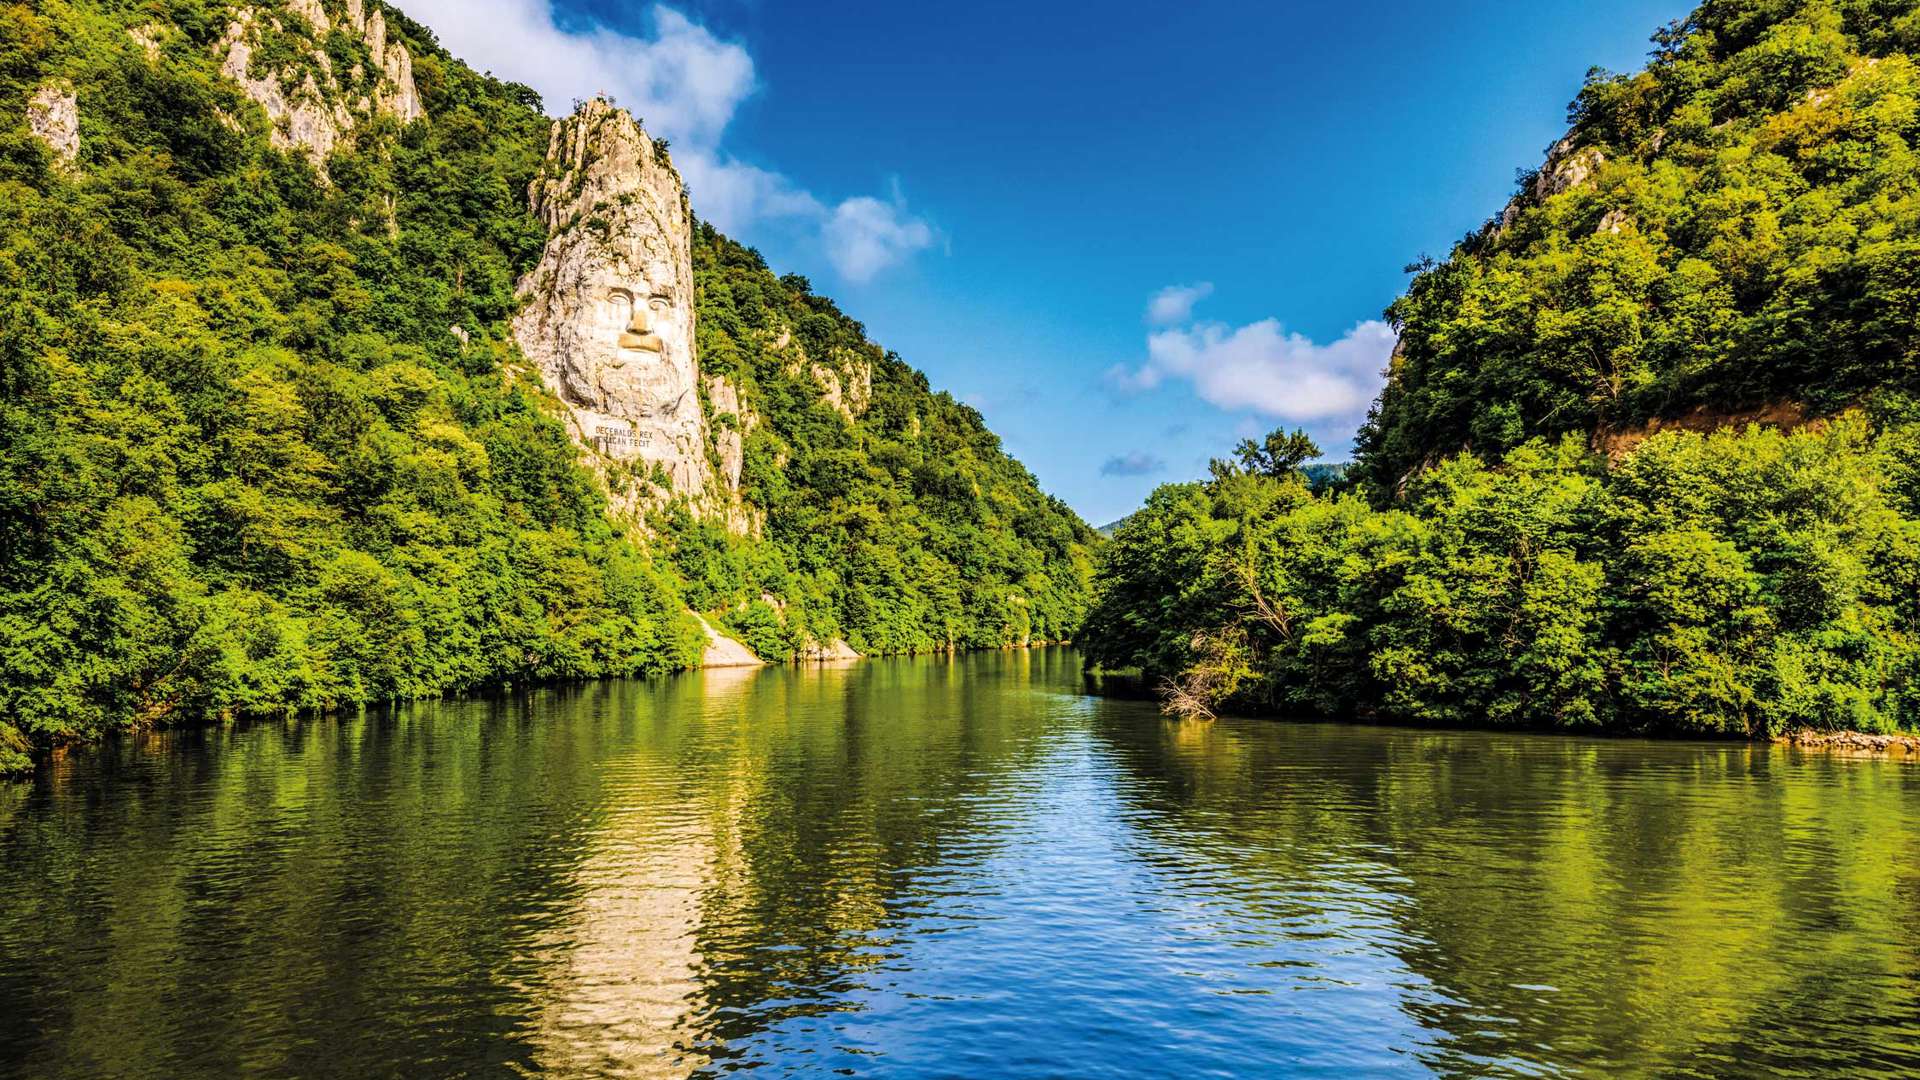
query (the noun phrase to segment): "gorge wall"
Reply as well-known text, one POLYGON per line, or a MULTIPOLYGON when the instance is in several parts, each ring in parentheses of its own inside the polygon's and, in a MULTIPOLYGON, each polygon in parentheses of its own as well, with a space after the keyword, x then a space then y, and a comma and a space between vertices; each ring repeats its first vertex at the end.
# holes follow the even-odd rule
POLYGON ((664 149, 610 103, 590 103, 556 125, 533 90, 479 73, 440 47, 431 29, 380 0, 64 1, 0 6, 0 346, 8 381, 0 478, 0 773, 67 742, 217 717, 282 716, 509 685, 660 674, 699 665, 713 639, 700 620, 767 660, 999 647, 1068 636, 1085 610, 1093 536, 1004 449, 979 412, 941 391, 808 282, 693 217, 664 149))

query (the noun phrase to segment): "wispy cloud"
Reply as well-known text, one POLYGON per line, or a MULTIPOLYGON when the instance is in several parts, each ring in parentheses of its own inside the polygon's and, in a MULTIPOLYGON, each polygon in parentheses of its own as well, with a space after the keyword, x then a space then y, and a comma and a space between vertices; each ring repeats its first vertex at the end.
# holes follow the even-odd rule
POLYGON ((1184 322, 1190 318, 1195 305, 1213 292, 1214 286, 1210 283, 1202 282, 1197 284, 1168 286, 1157 293, 1149 300, 1146 317, 1149 324, 1155 326, 1166 326, 1184 322))
POLYGON ((936 233, 928 223, 910 215, 896 181, 891 202, 863 196, 845 200, 836 208, 823 229, 827 255, 841 275, 854 282, 866 282, 880 272, 903 261, 935 243, 936 233))
POLYGON ((1145 393, 1174 380, 1189 383, 1200 398, 1224 410, 1245 410, 1293 422, 1358 422, 1378 392, 1397 336, 1389 325, 1379 320, 1361 321, 1337 340, 1324 344, 1285 329, 1277 320, 1267 319, 1236 327, 1220 322, 1190 321, 1193 304, 1207 294, 1195 285, 1164 289, 1149 302, 1148 319, 1161 327, 1148 334, 1146 362, 1136 365, 1116 365, 1107 372, 1107 384, 1121 393, 1145 393), (1168 320, 1188 325, 1164 325, 1168 320))
POLYGON ((836 202, 820 198, 782 173, 742 160, 726 149, 724 135, 742 103, 760 88, 752 57, 740 43, 724 40, 677 9, 657 4, 647 9, 645 35, 630 34, 602 25, 562 26, 550 0, 407 0, 407 13, 431 27, 450 51, 478 68, 536 89, 551 112, 565 110, 572 101, 606 93, 635 113, 653 135, 668 138, 698 213, 725 231, 739 235, 767 222, 808 233, 837 271, 850 281, 863 282, 936 243, 937 230, 909 210, 896 182, 888 198, 860 194, 836 202))
POLYGON ((1128 454, 1112 457, 1102 464, 1100 471, 1103 476, 1116 477, 1135 477, 1148 475, 1162 471, 1165 467, 1164 461, 1143 451, 1135 451, 1128 454))

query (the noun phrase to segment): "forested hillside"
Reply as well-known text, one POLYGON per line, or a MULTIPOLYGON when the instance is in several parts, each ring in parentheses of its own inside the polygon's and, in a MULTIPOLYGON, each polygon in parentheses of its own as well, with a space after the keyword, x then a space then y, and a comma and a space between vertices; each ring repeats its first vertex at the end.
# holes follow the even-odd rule
POLYGON ((1402 340, 1342 491, 1313 493, 1299 467, 1318 451, 1279 434, 1217 466, 1210 482, 1161 488, 1105 551, 1082 644, 1095 665, 1142 668, 1184 713, 1230 708, 1413 721, 1771 736, 1798 728, 1882 731, 1920 727, 1920 453, 1915 344, 1920 331, 1920 75, 1907 51, 1920 46, 1920 5, 1859 0, 1715 0, 1656 36, 1652 63, 1636 76, 1593 76, 1573 107, 1573 128, 1500 216, 1466 238, 1444 262, 1424 264, 1390 313, 1402 340))
POLYGON ((1533 437, 1573 431, 1609 435, 1703 411, 1706 423, 1747 414, 1792 418, 1831 415, 1844 408, 1920 391, 1920 159, 1913 144, 1920 135, 1920 10, 1901 0, 1708 0, 1687 19, 1656 34, 1648 67, 1633 75, 1593 74, 1571 109, 1571 130, 1539 170, 1524 173, 1511 206, 1465 239, 1444 261, 1426 265, 1388 314, 1402 334, 1390 381, 1359 444, 1364 471, 1377 484, 1391 485, 1422 465, 1467 448, 1494 458, 1533 437))
POLYGON ((516 284, 539 256, 546 231, 528 209, 528 186, 543 166, 550 126, 531 90, 476 75, 395 9, 356 1, 48 0, 0 5, 0 755, 16 766, 27 746, 209 716, 285 713, 535 680, 665 672, 695 663, 704 638, 687 603, 739 624, 770 657, 837 635, 871 651, 991 645, 1064 635, 1083 611, 1089 530, 1000 451, 978 416, 866 341, 857 323, 709 229, 701 233, 701 309, 716 369, 739 372, 758 425, 745 439, 762 536, 738 535, 665 502, 647 523, 609 521, 606 499, 511 342, 516 284), (872 403, 857 415, 824 405, 825 389, 772 359, 770 310, 817 350, 872 354, 872 403), (296 114, 275 124, 256 103, 275 82, 296 114), (337 143, 300 136, 310 114, 344 133, 337 143), (239 73, 221 71, 233 40, 253 42, 239 73))
POLYGON ((757 253, 702 225, 694 238, 702 370, 739 386, 740 412, 715 411, 717 423, 743 429, 742 496, 765 521, 759 538, 727 537, 715 522, 670 524, 674 556, 698 608, 725 606, 742 637, 768 659, 785 659, 807 642, 845 638, 861 652, 899 652, 1066 640, 1084 616, 1094 534, 1068 507, 1041 492, 1030 472, 1005 454, 975 409, 930 388, 925 376, 867 339, 863 328, 798 276, 776 278, 757 253), (759 599, 763 593, 784 599, 784 614, 759 599))

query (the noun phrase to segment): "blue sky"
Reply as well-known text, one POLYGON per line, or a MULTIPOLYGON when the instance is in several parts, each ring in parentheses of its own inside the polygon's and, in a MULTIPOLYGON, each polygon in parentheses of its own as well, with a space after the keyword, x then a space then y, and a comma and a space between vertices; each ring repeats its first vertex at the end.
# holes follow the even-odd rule
POLYGON ((777 3, 772 0, 398 0, 474 66, 535 86, 558 113, 576 98, 607 90, 673 143, 699 213, 763 252, 778 272, 800 272, 933 381, 976 407, 1043 484, 1098 525, 1131 511, 1157 483, 1196 477, 1241 436, 1303 425, 1339 460, 1373 393, 1392 334, 1374 320, 1405 285, 1404 266, 1424 254, 1439 255, 1505 203, 1516 169, 1537 166, 1590 65, 1630 71, 1642 65, 1651 31, 1689 9, 1673 0, 1278 3, 1214 2, 777 3))

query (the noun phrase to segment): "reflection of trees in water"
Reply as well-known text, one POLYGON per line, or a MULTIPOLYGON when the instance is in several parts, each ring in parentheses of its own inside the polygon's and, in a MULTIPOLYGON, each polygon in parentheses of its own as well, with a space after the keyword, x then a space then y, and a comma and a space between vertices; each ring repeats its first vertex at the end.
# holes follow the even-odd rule
POLYGON ((40 784, 15 833, 4 837, 8 879, 33 886, 0 890, 0 969, 23 974, 29 990, 3 989, 0 1036, 0 1061, 33 1062, 33 1075, 230 1075, 241 1071, 306 1074, 391 1070, 394 1062, 446 1062, 448 1068, 492 1066, 514 1058, 513 1018, 526 1009, 525 995, 485 974, 509 959, 542 913, 524 900, 560 889, 575 837, 557 825, 577 815, 586 791, 555 782, 594 734, 539 722, 533 699, 422 706, 345 720, 171 734, 75 755, 40 784))
POLYGON ((783 1017, 836 1008, 882 964, 918 868, 986 854, 971 820, 1040 753, 1029 678, 1071 682, 1066 656, 1021 653, 826 669, 777 669, 553 690, 489 701, 427 705, 355 719, 176 734, 81 755, 10 803, 0 825, 5 880, 33 886, 0 889, 0 1076, 28 1065, 35 1076, 294 1074, 387 1073, 409 1062, 436 1072, 541 1068, 639 1075, 685 1073, 783 1017), (1009 677, 963 678, 990 668, 1009 677))
POLYGON ((760 685, 737 749, 730 855, 705 895, 699 936, 706 961, 703 1027, 717 1049, 787 1019, 836 1010, 896 956, 894 932, 918 910, 903 904, 925 871, 982 861, 999 842, 977 819, 997 803, 993 796, 1039 760, 1046 729, 1029 686, 1068 662, 1061 655, 1023 652, 900 663, 867 663, 837 672, 782 672, 760 685))
MULTIPOLYGON (((609 796, 571 880, 580 887, 567 919, 552 929, 538 993, 540 1061, 610 1074, 663 1076, 736 1055, 739 1043, 786 1019, 840 1010, 892 956, 894 927, 912 914, 899 899, 914 889, 917 868, 952 862, 954 844, 982 833, 971 823, 994 789, 1034 761, 1046 726, 1035 723, 1024 677, 980 679, 978 667, 1064 667, 1065 659, 1020 654, 908 663, 873 662, 840 668, 772 669, 747 675, 717 672, 675 684, 677 697, 658 708, 659 716, 698 716, 698 722, 656 720, 600 771, 629 781, 609 796)), ((991 849, 983 843, 964 855, 978 859, 991 849)))
POLYGON ((1248 893, 1282 907, 1333 882, 1371 891, 1392 929, 1369 938, 1431 984, 1433 992, 1406 995, 1402 1007, 1433 1034, 1423 1058, 1439 1068, 1472 1071, 1500 1061, 1645 1074, 1715 1073, 1698 1062, 1822 1060, 1853 1076, 1897 1059, 1910 1071, 1920 1060, 1910 1042, 1920 971, 1908 929, 1917 913, 1913 782, 1896 764, 1820 761, 1793 763, 1772 749, 1274 724, 1143 723, 1136 706, 1108 705, 1094 724, 1134 782, 1125 787, 1141 829, 1176 853, 1230 867, 1248 893))

